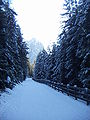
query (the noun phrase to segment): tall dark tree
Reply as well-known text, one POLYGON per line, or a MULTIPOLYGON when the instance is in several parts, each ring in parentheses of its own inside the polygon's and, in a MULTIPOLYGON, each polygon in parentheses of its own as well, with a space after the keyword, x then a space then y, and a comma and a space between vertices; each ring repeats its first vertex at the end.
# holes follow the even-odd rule
MULTIPOLYGON (((86 87, 90 88, 90 59, 90 46, 89 48, 90 40, 90 0, 78 0, 80 1, 74 0, 65 0, 65 4, 64 4, 66 12, 63 14, 61 14, 68 18, 64 21, 64 25, 62 33, 59 35, 57 45, 53 45, 53 47, 52 52, 49 53, 47 57, 46 62, 43 62, 44 65, 47 65, 46 70, 46 74, 45 72, 46 77, 44 76, 47 79, 55 81, 66 84, 75 85, 75 84, 80 87, 86 87)), ((42 71, 44 67, 40 67, 45 56, 43 56, 43 59, 38 59, 42 61, 36 64, 41 68, 37 69, 37 74, 38 73, 39 73, 38 71, 42 71)), ((39 76, 39 79, 42 78, 40 72, 39 76)), ((42 54, 39 54, 39 58, 41 58, 42 54)))
MULTIPOLYGON (((90 17, 89 19, 90 9, 89 11, 90 7, 90 2, 87 1, 89 0, 84 1, 82 0, 78 6, 76 4, 75 12, 72 14, 70 14, 68 20, 66 21, 65 22, 64 30, 62 34, 65 35, 65 40, 64 38, 62 42, 61 43, 61 45, 64 50, 64 48, 66 49, 65 52, 63 53, 66 53, 66 57, 64 59, 65 63, 64 66, 65 64, 64 72, 66 68, 66 72, 65 77, 66 83, 70 82, 72 84, 77 84, 78 86, 82 86, 83 82, 88 81, 89 77, 89 63, 87 66, 88 68, 84 68, 83 64, 82 66, 82 61, 83 61, 85 57, 86 59, 85 55, 89 54, 89 45, 88 47, 89 37, 87 40, 86 36, 90 33, 90 25, 89 21, 90 17), (86 69, 87 73, 88 74, 83 74, 86 69), (62 44, 64 41, 64 45, 62 44), (80 75, 79 73, 80 71, 80 75), (81 74, 82 72, 82 76, 81 74), (81 79, 82 77, 82 81, 81 79), (66 48, 65 47, 66 45, 66 48)), ((66 6, 68 11, 70 12, 68 8, 68 5, 66 6)), ((68 3, 70 3, 70 0, 67 0, 68 3)), ((62 51, 61 54, 63 54, 62 51)), ((61 41, 61 37, 60 40, 61 41)))
POLYGON ((39 79, 45 79, 46 78, 46 74, 47 70, 45 69, 47 68, 46 61, 47 57, 47 53, 43 48, 43 52, 42 50, 37 57, 34 71, 34 78, 39 79))
POLYGON ((9 2, 7 5, 7 2, 5 2, 0 5, 0 89, 5 89, 5 87, 9 87, 12 88, 15 83, 19 83, 21 81, 25 79, 27 73, 26 72, 27 64, 27 60, 26 56, 27 54, 26 45, 23 41, 22 35, 20 29, 21 28, 17 25, 16 20, 15 18, 16 14, 10 7, 9 9, 9 2))

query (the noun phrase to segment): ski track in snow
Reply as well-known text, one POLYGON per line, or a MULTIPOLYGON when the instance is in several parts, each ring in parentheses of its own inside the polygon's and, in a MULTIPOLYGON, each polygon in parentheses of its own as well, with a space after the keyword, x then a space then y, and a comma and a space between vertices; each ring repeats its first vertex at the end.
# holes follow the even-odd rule
POLYGON ((56 91, 49 87, 45 85, 38 83, 34 81, 33 82, 31 78, 27 78, 24 82, 18 85, 12 90, 7 89, 8 93, 3 93, 0 97, 0 120, 90 120, 90 104, 88 107, 85 103, 78 101, 74 100, 73 98, 56 91))

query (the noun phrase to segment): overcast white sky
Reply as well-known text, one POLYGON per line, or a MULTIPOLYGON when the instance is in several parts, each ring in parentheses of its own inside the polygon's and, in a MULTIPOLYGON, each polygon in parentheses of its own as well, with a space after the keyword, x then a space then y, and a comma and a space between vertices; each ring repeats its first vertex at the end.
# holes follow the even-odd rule
POLYGON ((47 47, 47 45, 51 42, 55 41, 57 38, 59 32, 60 22, 60 14, 62 10, 63 1, 65 0, 13 0, 13 6, 16 12, 17 13, 18 13, 17 19, 18 19, 19 24, 21 27, 24 39, 27 40, 29 40, 33 38, 33 37, 37 39, 42 42, 45 47, 47 47))

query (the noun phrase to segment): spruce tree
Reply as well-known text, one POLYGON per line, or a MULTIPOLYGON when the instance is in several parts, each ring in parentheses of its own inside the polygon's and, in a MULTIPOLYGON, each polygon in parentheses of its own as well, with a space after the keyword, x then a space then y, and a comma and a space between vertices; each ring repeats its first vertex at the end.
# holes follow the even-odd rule
POLYGON ((15 84, 20 82, 25 79, 25 78, 27 74, 26 67, 27 69, 27 56, 26 58, 27 53, 27 49, 26 45, 23 41, 22 35, 20 29, 21 28, 17 25, 16 20, 15 18, 16 14, 9 6, 9 3, 7 2, 2 2, 2 4, 0 6, 0 89, 5 89, 7 87, 12 88, 15 84))

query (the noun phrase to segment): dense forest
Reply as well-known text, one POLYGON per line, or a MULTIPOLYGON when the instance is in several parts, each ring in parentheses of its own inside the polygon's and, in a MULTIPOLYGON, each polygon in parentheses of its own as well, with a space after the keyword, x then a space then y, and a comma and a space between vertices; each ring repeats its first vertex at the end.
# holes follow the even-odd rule
MULTIPOLYGON (((53 48, 47 52, 47 51, 43 49, 38 55, 36 61, 34 70, 33 75, 34 79, 45 79, 65 84, 69 84, 73 86, 76 85, 80 87, 86 87, 90 88, 90 0, 65 0, 64 8, 64 12, 61 16, 65 19, 62 23, 62 32, 58 35, 58 39, 56 44, 53 44, 53 48)), ((23 39, 20 27, 17 23, 16 20, 15 16, 17 15, 15 11, 10 8, 10 6, 9 2, 5 2, 4 0, 0 0, 0 90, 4 90, 7 87, 12 89, 14 85, 25 80, 26 77, 30 69, 30 63, 27 58, 27 53, 28 55, 27 48, 28 50, 27 45, 23 40, 23 39)))
POLYGON ((74 0, 65 0, 64 9, 65 13, 61 16, 65 18, 63 24, 63 31, 59 34, 57 44, 53 44, 53 50, 48 53, 44 50, 41 52, 39 54, 37 58, 35 67, 33 75, 34 77, 34 79, 48 79, 52 81, 54 81, 65 84, 76 85, 79 87, 86 87, 90 88, 90 0, 78 0, 80 1, 74 0))
POLYGON ((16 21, 15 16, 17 15, 10 7, 9 2, 7 2, 0 0, 0 90, 4 90, 7 86, 8 87, 12 89, 15 84, 20 82, 24 80, 25 80, 27 73, 27 47, 25 42, 23 42, 23 40, 20 28, 16 21))

